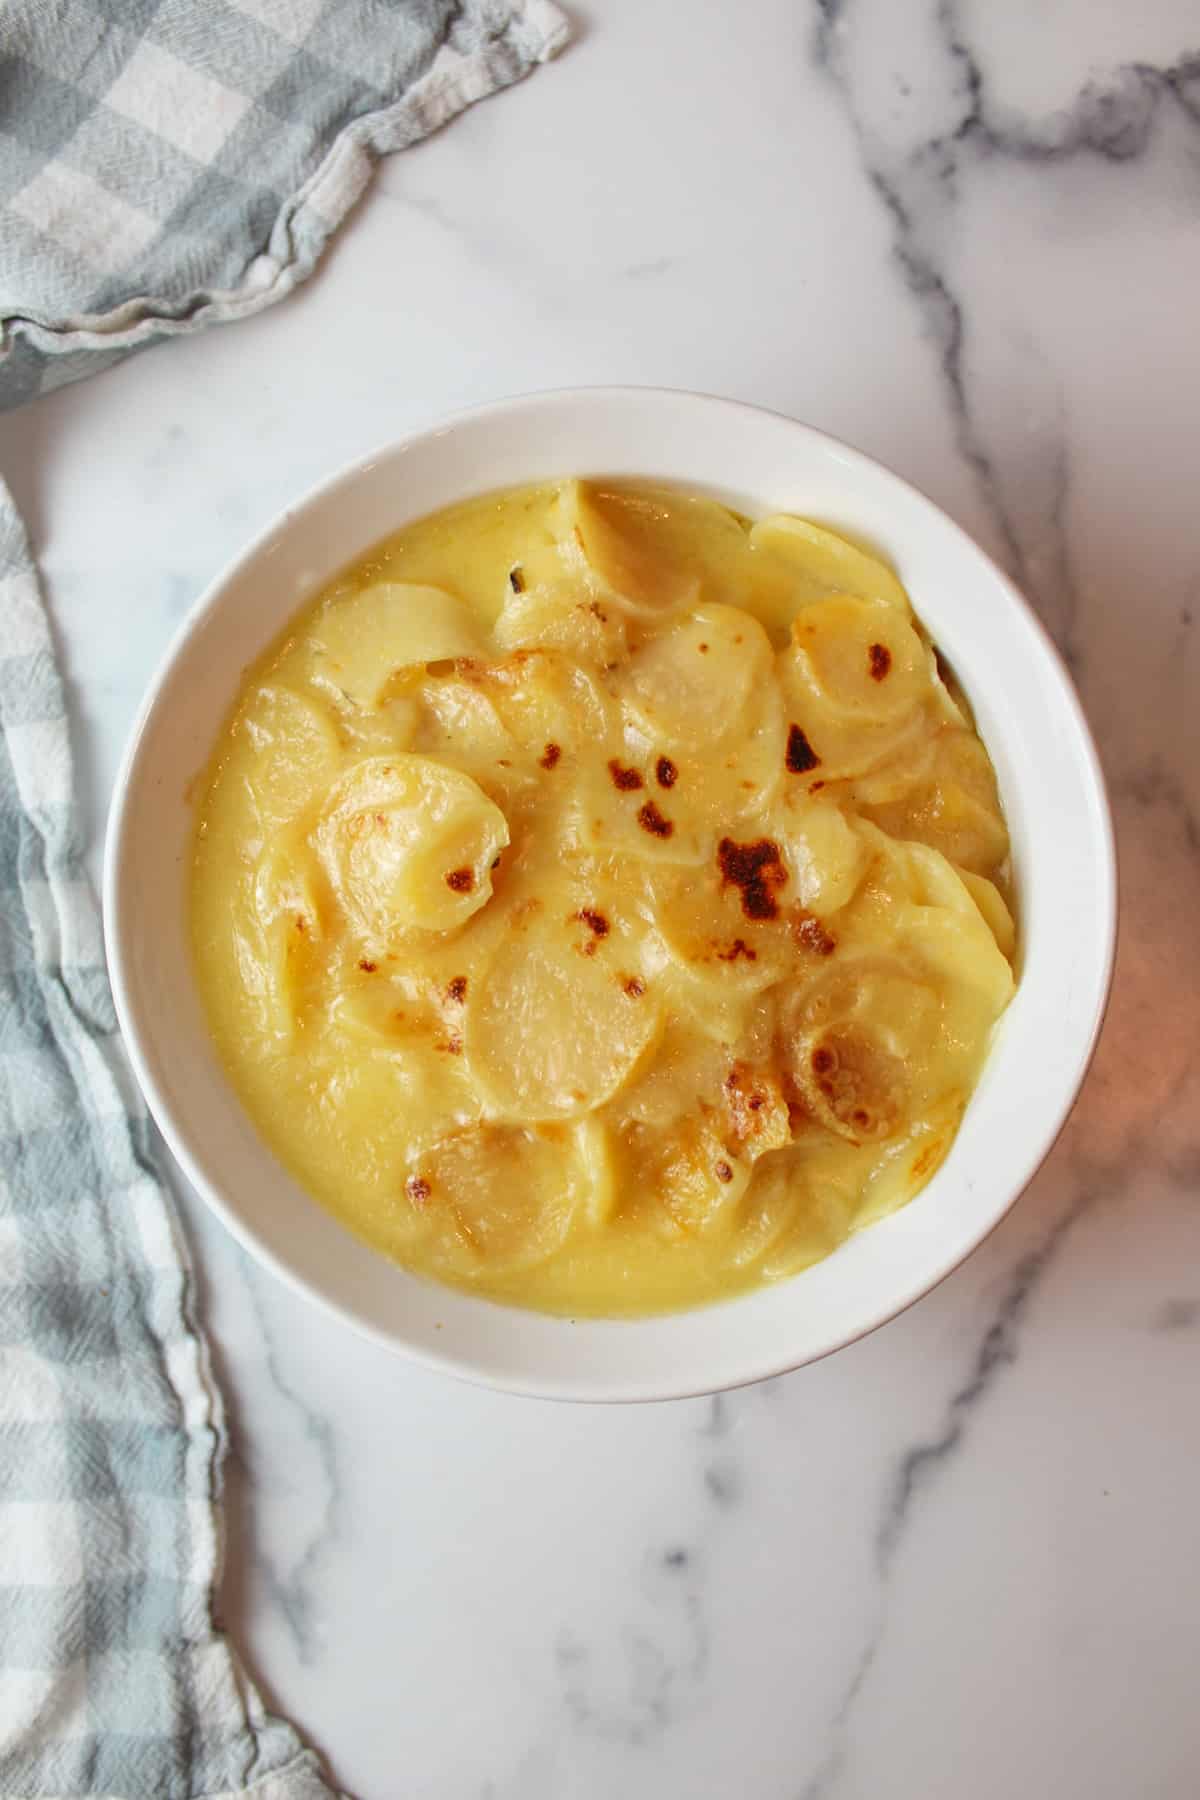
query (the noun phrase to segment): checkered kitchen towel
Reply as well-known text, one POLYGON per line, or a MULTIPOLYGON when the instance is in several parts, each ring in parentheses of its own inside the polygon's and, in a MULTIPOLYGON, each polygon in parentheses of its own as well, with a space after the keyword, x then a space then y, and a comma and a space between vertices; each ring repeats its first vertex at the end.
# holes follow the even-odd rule
MULTIPOLYGON (((223 1422, 207 1359, 191 1317, 187 1262, 115 1034, 95 908, 81 869, 63 693, 23 529, 0 483, 0 1794, 12 1800, 99 1794, 117 1800, 213 1800, 252 1792, 260 1800, 321 1800, 330 1790, 290 1725, 270 1718, 213 1623, 223 1422)), ((539 0, 0 0, 0 406, 13 405, 156 338, 260 309, 306 275, 382 153, 412 142, 553 53, 566 33, 560 14, 539 0)))

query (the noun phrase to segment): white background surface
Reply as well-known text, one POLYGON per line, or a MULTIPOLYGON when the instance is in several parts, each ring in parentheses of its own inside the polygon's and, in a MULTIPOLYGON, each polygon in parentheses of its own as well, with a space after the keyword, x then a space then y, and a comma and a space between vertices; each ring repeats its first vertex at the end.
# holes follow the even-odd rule
POLYGON ((418 1374, 355 1340, 248 1265, 215 1224, 187 1209, 234 1430, 224 1616, 270 1695, 309 1733, 359 1800, 570 1800, 757 1797, 1192 1797, 1200 1780, 1200 1718, 1195 1703, 1200 1332, 1200 702, 1198 694, 1200 379, 1200 24, 1191 5, 837 3, 806 5, 614 0, 584 17, 562 61, 390 163, 311 285, 273 313, 160 350, 0 421, 0 467, 32 527, 70 677, 84 796, 98 834, 123 736, 170 631, 205 582, 286 500, 344 461, 455 406, 530 387, 613 380, 694 386, 776 406, 857 443, 928 490, 1023 580, 1073 661, 1113 784, 1123 856, 1124 936, 1109 1030, 1073 1125, 1033 1190, 969 1264, 908 1316, 824 1365, 723 1400, 608 1412, 505 1399, 418 1374))

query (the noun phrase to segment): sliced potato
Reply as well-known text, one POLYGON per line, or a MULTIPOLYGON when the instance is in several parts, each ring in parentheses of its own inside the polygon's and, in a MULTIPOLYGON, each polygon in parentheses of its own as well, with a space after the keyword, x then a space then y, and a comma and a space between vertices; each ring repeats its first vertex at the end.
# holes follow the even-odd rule
MULTIPOLYGON (((827 1140, 819 1145, 806 1142, 769 1159, 762 1176, 763 1188, 759 1203, 767 1225, 782 1212, 786 1220, 786 1229, 778 1232, 761 1255, 757 1265, 765 1281, 783 1280, 818 1262, 835 1250, 854 1228, 863 1174, 861 1151, 847 1144, 830 1147, 827 1140)), ((755 1198, 754 1188, 747 1200, 752 1204, 755 1198)))
POLYGON ((919 729, 901 739, 896 747, 868 770, 840 783, 826 784, 836 788, 840 799, 855 811, 874 820, 874 809, 899 803, 905 806, 921 784, 932 775, 936 753, 938 730, 923 713, 919 729))
POLYGON ((666 1136, 641 1145, 641 1173, 657 1203, 654 1209, 669 1232, 690 1236, 731 1231, 738 1203, 749 1182, 753 1165, 745 1155, 723 1143, 717 1120, 699 1111, 692 1111, 666 1136))
POLYGON ((621 611, 597 598, 582 581, 568 577, 510 594, 494 627, 494 639, 503 652, 537 648, 558 650, 600 670, 612 670, 625 660, 629 650, 627 622, 621 611))
POLYGON ((769 829, 781 844, 784 859, 794 878, 790 896, 809 913, 820 919, 829 919, 850 902, 860 882, 870 852, 860 832, 847 819, 835 803, 809 796, 803 789, 786 790, 783 804, 770 814, 769 829))
POLYGON ((1016 950, 1016 925, 1008 905, 995 883, 971 871, 959 868, 956 872, 974 901, 991 932, 1002 955, 1011 964, 1016 950))
POLYGON ((726 1046, 697 1035, 688 1022, 672 1013, 662 1036, 619 1101, 621 1117, 645 1126, 652 1135, 663 1136, 701 1099, 714 1108, 720 1105, 723 1085, 731 1066, 731 1053, 726 1046))
POLYGON ((575 761, 583 752, 611 739, 615 729, 612 704, 595 675, 557 649, 518 650, 506 659, 487 665, 478 678, 514 742, 526 755, 549 772, 561 766, 564 755, 575 761))
POLYGON ((786 780, 784 716, 781 698, 768 668, 765 681, 744 706, 738 731, 715 730, 712 742, 698 748, 682 747, 628 710, 618 756, 603 744, 584 750, 569 801, 579 839, 600 853, 636 859, 649 865, 693 868, 712 862, 721 838, 751 839, 763 833, 762 820, 779 796, 786 780))
POLYGON ((412 1039, 364 1053, 361 1045, 352 1058, 327 1059, 313 1088, 313 1104, 337 1166, 343 1171, 348 1188, 357 1185, 370 1194, 373 1205, 402 1215, 406 1209, 398 1204, 413 1157, 449 1128, 479 1118, 479 1102, 465 1077, 461 1058, 437 1053, 428 1039, 412 1039))
POLYGON ((623 966, 607 950, 587 955, 590 929, 577 921, 547 917, 537 937, 514 937, 501 945, 485 974, 474 983, 465 1014, 464 1035, 470 1066, 497 1115, 522 1122, 580 1117, 609 1100, 628 1080, 662 1025, 658 1000, 643 977, 623 966))
POLYGON ((919 753, 925 724, 923 712, 917 708, 889 722, 848 723, 818 700, 806 684, 796 679, 794 667, 784 662, 780 668, 780 682, 788 725, 787 766, 799 778, 796 784, 818 791, 834 783, 849 783, 874 772, 890 760, 899 765, 912 754, 919 753))
POLYGON ((857 1229, 889 1214, 907 1204, 932 1178, 949 1154, 965 1108, 965 1096, 952 1092, 922 1118, 899 1144, 890 1146, 865 1179, 855 1212, 854 1225, 857 1229))
POLYGON ((925 644, 931 691, 929 708, 932 719, 939 725, 947 724, 972 730, 973 724, 969 704, 949 665, 943 662, 934 645, 925 644))
POLYGON ((892 725, 918 709, 929 694, 929 674, 926 647, 900 612, 885 612, 861 599, 839 594, 806 608, 792 623, 792 671, 794 680, 808 690, 816 704, 835 719, 858 727, 892 725))
POLYGON ((291 1046, 301 1018, 306 988, 319 964, 322 923, 315 874, 305 845, 293 835, 280 834, 259 858, 254 874, 254 909, 261 935, 261 980, 253 983, 262 1000, 265 1025, 279 1046, 291 1046))
POLYGON ((906 1059, 889 1045, 872 1020, 851 1018, 835 1020, 801 1041, 792 1067, 796 1085, 809 1110, 826 1128, 856 1144, 890 1138, 906 1125, 912 1102, 906 1059))
POLYGON ((584 1215, 591 1226, 602 1226, 608 1223, 617 1211, 620 1198, 610 1130, 596 1115, 591 1115, 576 1122, 573 1128, 575 1154, 578 1161, 583 1198, 582 1206, 584 1215))
POLYGON ((411 747, 415 752, 435 758, 485 781, 509 780, 522 762, 520 751, 504 723, 480 676, 483 665, 453 666, 424 673, 410 692, 419 713, 411 747))
POLYGON ((257 754, 247 779, 260 817, 268 830, 301 818, 319 803, 339 770, 342 755, 332 718, 316 700, 277 680, 261 684, 244 710, 239 729, 243 731, 257 754))
POLYGON ((855 1145, 884 1140, 904 1130, 921 1095, 921 1072, 930 1051, 940 1042, 940 1003, 936 985, 916 978, 900 956, 879 952, 863 956, 839 954, 811 981, 788 996, 783 1009, 781 1041, 796 1094, 808 1113, 825 1129, 855 1145))
POLYGON ((735 599, 729 576, 728 557, 744 552, 745 534, 737 518, 717 503, 667 490, 639 489, 575 480, 565 485, 558 504, 560 536, 577 550, 581 564, 601 590, 641 613, 669 612, 702 600, 735 599))
POLYGON ((909 615, 909 598, 895 573, 881 560, 826 527, 789 514, 773 514, 756 521, 749 532, 749 543, 756 556, 781 566, 791 579, 794 608, 806 607, 834 593, 850 594, 909 615))
POLYGON ((610 744, 600 744, 581 758, 567 802, 572 833, 597 856, 632 859, 640 864, 696 867, 709 859, 711 831, 700 828, 672 805, 672 794, 661 787, 655 773, 655 761, 642 746, 624 743, 616 756, 610 744))
MULTIPOLYGON (((751 1180, 738 1203, 728 1254, 734 1267, 743 1268, 753 1265, 784 1241, 791 1241, 797 1215, 803 1196, 803 1187, 795 1154, 788 1149, 763 1156, 755 1165, 751 1180)), ((823 1247, 807 1258, 810 1262, 825 1254, 838 1240, 827 1232, 822 1235, 823 1247)))
POLYGON ((730 990, 756 993, 786 975, 797 961, 797 948, 790 931, 785 904, 789 897, 786 886, 780 891, 779 910, 772 917, 756 917, 746 911, 745 890, 724 880, 715 858, 711 864, 694 874, 687 870, 655 881, 655 923, 670 960, 698 990, 695 1003, 702 1007, 730 990))
POLYGON ((762 627, 741 608, 709 604, 697 609, 638 649, 621 675, 616 689, 651 744, 664 751, 681 749, 710 752, 741 728, 752 696, 771 682, 772 650, 762 627))
POLYGON ((891 846, 888 851, 897 880, 909 897, 909 905, 895 907, 891 926, 898 946, 919 966, 936 972, 948 986, 969 990, 990 1013, 989 1023, 1005 1009, 1013 990, 1013 973, 987 920, 958 870, 937 850, 916 842, 891 846))
POLYGON ((909 907, 901 911, 896 922, 897 938, 911 961, 938 980, 943 989, 948 1033, 979 1039, 1004 1010, 1013 994, 1014 976, 989 927, 972 900, 970 914, 933 906, 909 907))
POLYGON ((867 773, 887 757, 904 757, 928 729, 923 704, 928 691, 923 645, 902 616, 841 595, 812 605, 794 620, 792 645, 777 657, 777 669, 789 720, 789 768, 812 782, 844 779, 867 773))
POLYGON ((893 838, 917 840, 941 852, 948 860, 975 874, 991 877, 1005 861, 1010 847, 992 765, 983 744, 966 728, 944 726, 934 737, 932 760, 923 765, 916 781, 893 798, 874 803, 866 795, 860 803, 862 814, 893 838))
POLYGON ((721 1104, 723 1141, 751 1163, 758 1162, 759 1158, 790 1143, 793 1133, 780 1073, 773 1060, 756 1062, 735 1057, 722 1081, 721 1104))
POLYGON ((414 1009, 411 996, 391 976, 387 964, 382 968, 368 961, 366 971, 357 977, 343 977, 329 1007, 329 1022, 333 1030, 350 1041, 353 1055, 360 1044, 375 1049, 391 1049, 410 1040, 414 1009))
POLYGON ((650 1064, 623 1100, 622 1144, 628 1182, 641 1199, 641 1210, 671 1237, 733 1230, 738 1205, 758 1159, 790 1140, 789 1108, 771 1062, 752 1060, 756 1047, 753 1026, 743 1037, 744 1057, 712 1042, 706 1045, 676 1019, 650 1064))
POLYGON ((808 983, 796 988, 786 1002, 782 1035, 791 1075, 803 1104, 823 1127, 858 1144, 897 1138, 931 1107, 972 1088, 993 1024, 1012 994, 1012 974, 974 900, 944 857, 922 845, 894 844, 867 824, 859 827, 874 854, 855 901, 839 919, 839 949, 808 983))
POLYGON ((439 661, 483 655, 483 637, 469 610, 453 595, 437 587, 401 582, 376 582, 353 595, 334 600, 319 612, 311 627, 316 653, 314 677, 365 710, 378 707, 400 670, 439 661))
MULTIPOLYGON (((676 750, 668 760, 672 768, 669 790, 656 796, 679 830, 689 834, 711 854, 718 839, 729 835, 743 839, 763 832, 762 820, 782 792, 786 782, 786 736, 783 704, 775 682, 769 676, 746 714, 742 731, 703 750, 676 750)), ((663 758, 646 757, 647 767, 655 772, 655 788, 662 787, 663 758)))
POLYGON ((563 1132, 533 1130, 485 1121, 447 1134, 414 1159, 405 1182, 405 1199, 436 1236, 435 1257, 460 1275, 490 1277, 503 1276, 543 1261, 560 1246, 583 1195, 570 1154, 570 1140, 563 1132))
POLYGON ((390 694, 380 705, 370 710, 355 707, 344 709, 339 717, 339 732, 345 744, 347 758, 389 754, 414 749, 421 723, 421 708, 411 693, 390 694))
POLYGON ((353 927, 370 943, 413 928, 444 933, 460 926, 492 896, 492 864, 510 839, 505 817, 468 775, 427 758, 402 753, 396 756, 369 758, 353 766, 331 792, 314 838, 336 899, 353 927))

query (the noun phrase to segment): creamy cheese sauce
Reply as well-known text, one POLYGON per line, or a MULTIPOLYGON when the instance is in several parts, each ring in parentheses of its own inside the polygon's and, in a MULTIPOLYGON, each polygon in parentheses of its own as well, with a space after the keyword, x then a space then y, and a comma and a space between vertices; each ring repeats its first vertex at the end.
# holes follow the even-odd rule
POLYGON ((574 1315, 650 1312, 705 1302, 797 1271, 918 1191, 946 1155, 1013 986, 1014 926, 1007 899, 1008 835, 989 758, 893 572, 873 555, 816 524, 782 514, 751 523, 709 500, 645 486, 570 481, 480 497, 408 526, 331 584, 246 677, 201 789, 192 884, 194 950, 201 992, 228 1076, 265 1139, 305 1188, 363 1238, 414 1271, 518 1304, 574 1315))

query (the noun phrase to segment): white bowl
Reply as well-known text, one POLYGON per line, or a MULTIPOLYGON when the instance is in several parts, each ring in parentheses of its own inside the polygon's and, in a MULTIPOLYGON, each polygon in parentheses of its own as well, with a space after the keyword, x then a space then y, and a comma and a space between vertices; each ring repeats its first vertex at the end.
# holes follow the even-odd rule
POLYGON ((189 1179, 246 1247, 294 1286, 372 1338, 429 1366, 509 1390, 589 1400, 648 1400, 706 1392, 769 1376, 823 1356, 877 1327, 938 1283, 997 1224, 1049 1152, 1088 1066, 1108 993, 1115 939, 1116 881, 1111 825, 1097 755, 1070 682, 1045 632, 1002 572, 928 499, 862 454, 792 420, 721 399, 650 389, 596 389, 534 395, 477 409, 392 446, 325 483, 289 511, 207 590, 174 642, 138 717, 118 780, 108 839, 105 878, 106 944, 117 1009, 136 1073, 164 1137, 189 1179), (852 1238, 825 1261, 781 1284, 717 1305, 661 1318, 573 1323, 480 1300, 411 1276, 361 1244, 303 1192, 262 1143, 221 1070, 205 1022, 190 960, 185 904, 192 823, 188 784, 205 763, 244 669, 335 571, 406 521, 479 491, 570 473, 648 476, 710 493, 750 514, 781 509, 809 515, 878 545, 897 567, 919 614, 961 678, 994 761, 1011 831, 1023 948, 1020 982, 950 1156, 909 1206, 852 1238))

